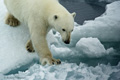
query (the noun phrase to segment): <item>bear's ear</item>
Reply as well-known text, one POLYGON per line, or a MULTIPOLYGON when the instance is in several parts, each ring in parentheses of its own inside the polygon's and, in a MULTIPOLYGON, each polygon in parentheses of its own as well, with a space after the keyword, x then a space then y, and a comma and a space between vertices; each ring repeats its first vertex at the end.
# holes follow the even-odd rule
POLYGON ((54 15, 54 20, 57 20, 58 18, 58 16, 56 15, 54 15))
POLYGON ((72 14, 73 18, 75 18, 76 14, 74 11, 72 14))

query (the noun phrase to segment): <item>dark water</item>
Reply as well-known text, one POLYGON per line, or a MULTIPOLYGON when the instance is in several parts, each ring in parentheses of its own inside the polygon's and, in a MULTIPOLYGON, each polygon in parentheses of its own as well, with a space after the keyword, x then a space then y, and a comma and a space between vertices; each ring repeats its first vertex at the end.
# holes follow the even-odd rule
POLYGON ((81 2, 80 0, 60 0, 60 3, 72 13, 72 12, 76 12, 77 14, 76 18, 75 19, 76 22, 80 24, 84 24, 82 23, 86 20, 92 20, 99 16, 105 12, 105 3, 96 3, 98 2, 94 3, 90 1, 88 2, 89 1, 85 2, 81 2))

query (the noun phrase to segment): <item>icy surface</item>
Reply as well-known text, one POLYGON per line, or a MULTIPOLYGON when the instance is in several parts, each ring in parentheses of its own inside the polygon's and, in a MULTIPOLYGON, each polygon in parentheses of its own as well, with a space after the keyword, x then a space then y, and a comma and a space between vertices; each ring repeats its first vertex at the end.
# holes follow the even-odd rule
POLYGON ((29 33, 27 27, 26 27, 23 25, 20 26, 15 28, 16 27, 11 27, 5 24, 4 22, 4 18, 7 11, 3 3, 3 0, 0 0, 0 17, 1 15, 0 20, 0 73, 6 73, 13 69, 18 68, 22 65, 26 64, 33 60, 35 58, 36 54, 28 54, 28 53, 25 49, 25 45, 27 41, 29 38, 29 33), (23 35, 25 36, 22 36, 23 35))
MULTIPOLYGON (((51 67, 46 66, 44 67, 38 64, 35 64, 26 71, 24 72, 19 72, 18 74, 5 76, 4 75, 0 75, 1 76, 1 80, 10 80, 8 79, 15 80, 19 80, 17 79, 26 80, 49 80, 47 79, 52 80, 108 80, 109 78, 109 75, 112 73, 118 73, 116 72, 120 71, 120 65, 117 65, 115 68, 114 66, 112 67, 109 65, 102 65, 102 64, 95 67, 90 66, 89 68, 87 65, 86 65, 82 63, 79 64, 79 66, 74 63, 62 63, 61 65, 57 66, 49 66, 51 67)), ((119 80, 120 78, 118 77, 120 76, 116 77, 116 80, 119 80)), ((112 80, 112 78, 110 79, 111 80, 112 80)))
POLYGON ((81 51, 85 54, 83 55, 87 55, 89 57, 99 57, 105 55, 103 54, 107 52, 106 51, 104 47, 97 38, 88 38, 90 39, 86 38, 82 38, 81 40, 77 42, 76 47, 78 51, 81 51), (93 41, 94 41, 94 42, 93 43, 93 41), (98 48, 98 46, 99 46, 99 47, 98 48))
MULTIPOLYGON (((71 43, 69 45, 65 45, 61 40, 61 37, 59 33, 53 30, 50 31, 47 37, 49 47, 54 57, 59 58, 62 60, 62 64, 58 66, 54 65, 55 66, 42 66, 39 64, 37 64, 38 58, 37 53, 33 53, 33 54, 27 52, 25 48, 25 45, 27 41, 30 37, 29 36, 29 32, 26 26, 22 24, 20 26, 16 27, 11 27, 5 24, 4 23, 4 18, 7 11, 3 3, 3 0, 0 0, 0 17, 1 15, 0 22, 0 80, 52 80, 120 80, 120 63, 117 65, 113 66, 107 63, 108 64, 100 64, 101 61, 105 62, 106 58, 108 59, 110 57, 112 60, 111 56, 117 54, 117 56, 119 55, 113 47, 113 46, 106 48, 105 47, 101 42, 108 42, 112 41, 115 42, 120 41, 120 35, 119 37, 120 31, 120 5, 120 1, 117 1, 110 4, 106 6, 106 12, 101 16, 92 21, 85 21, 84 25, 80 25, 76 23, 75 22, 75 27, 73 32, 72 35, 71 43), (87 65, 90 63, 94 64, 93 63, 94 61, 98 65, 91 66, 87 65), (20 68, 24 69, 23 68, 24 65, 25 71, 20 71, 20 68), (18 73, 14 74, 13 75, 14 71, 19 71, 18 73), (104 58, 105 56, 105 60, 101 60, 104 58), (5 74, 9 74, 10 75, 5 75, 5 74), (90 61, 93 60, 92 62, 90 61)), ((116 58, 111 61, 118 59, 116 58)))

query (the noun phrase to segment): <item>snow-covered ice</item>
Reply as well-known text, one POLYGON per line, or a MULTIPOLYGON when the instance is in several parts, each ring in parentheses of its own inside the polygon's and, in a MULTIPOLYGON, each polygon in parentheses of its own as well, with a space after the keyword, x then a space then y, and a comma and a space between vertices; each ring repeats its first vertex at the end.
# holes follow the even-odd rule
MULTIPOLYGON (((113 74, 113 76, 115 72, 116 73, 120 71, 120 67, 119 63, 115 68, 114 66, 106 65, 101 64, 95 67, 90 66, 89 68, 86 64, 82 63, 79 63, 81 64, 77 65, 74 63, 62 63, 61 65, 57 66, 49 66, 51 67, 46 66, 44 67, 38 64, 34 64, 34 65, 24 72, 20 72, 17 74, 7 75, 9 76, 0 75, 2 77, 1 80, 20 80, 18 79, 23 80, 109 80, 107 79, 112 80, 114 80, 111 76, 110 78, 110 74, 114 73, 113 74)), ((119 75, 118 77, 115 78, 115 80, 118 80, 120 79, 119 75)))
POLYGON ((114 46, 109 46, 111 47, 106 48, 103 42, 120 42, 120 12, 120 1, 116 1, 112 3, 107 5, 105 13, 98 17, 94 20, 85 21, 83 25, 78 25, 80 24, 75 23, 75 27, 73 32, 72 34, 71 42, 68 46, 62 42, 60 34, 54 30, 50 31, 47 37, 49 47, 54 57, 59 58, 62 60, 62 64, 57 66, 56 65, 52 66, 42 66, 36 62, 38 62, 38 57, 37 53, 33 53, 33 54, 27 52, 25 48, 26 43, 29 38, 29 32, 26 26, 22 24, 20 26, 16 27, 9 27, 8 25, 4 24, 4 18, 7 11, 3 2, 3 0, 0 0, 0 52, 0 80, 120 80, 120 63, 118 58, 118 64, 113 66, 114 65, 109 64, 109 58, 113 59, 112 61, 117 60, 117 58, 113 56, 120 56, 119 51, 120 53, 120 46, 119 44, 118 49, 114 48, 114 46), (94 63, 95 61, 96 65, 89 65, 89 63, 95 64, 94 63), (19 72, 15 74, 11 74, 16 72, 15 71, 17 72, 18 71, 19 72), (102 64, 105 62, 107 64, 102 64), (20 71, 23 70, 25 71, 20 71), (9 75, 4 75, 7 74, 9 75))
POLYGON ((85 55, 89 57, 98 57, 103 56, 106 52, 105 48, 104 47, 97 38, 88 38, 90 39, 86 38, 83 38, 79 40, 76 45, 76 49, 80 52, 82 51, 84 54, 85 55), (94 42, 93 43, 93 41, 94 41, 94 42), (87 44, 87 45, 86 46, 86 44, 87 44), (98 48, 98 46, 99 46, 99 47, 98 48))

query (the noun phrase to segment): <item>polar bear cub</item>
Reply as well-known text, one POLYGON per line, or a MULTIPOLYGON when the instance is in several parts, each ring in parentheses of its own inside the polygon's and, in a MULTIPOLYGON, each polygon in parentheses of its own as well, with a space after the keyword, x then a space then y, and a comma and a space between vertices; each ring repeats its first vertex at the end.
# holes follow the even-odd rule
POLYGON ((16 26, 22 23, 26 24, 28 27, 30 32, 31 38, 32 39, 28 40, 27 45, 26 47, 29 52, 34 52, 34 49, 37 52, 40 58, 40 61, 42 65, 49 64, 47 65, 59 64, 62 62, 58 59, 55 59, 53 58, 51 53, 48 47, 47 41, 46 40, 46 36, 49 30, 53 28, 59 32, 61 34, 63 42, 67 44, 71 43, 70 42, 70 38, 72 30, 73 32, 74 24, 74 18, 76 14, 77 13, 72 13, 72 14, 67 11, 58 1, 59 0, 4 0, 6 6, 8 10, 8 13, 5 21, 6 23, 7 24, 11 26, 16 26))

